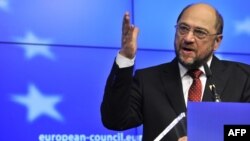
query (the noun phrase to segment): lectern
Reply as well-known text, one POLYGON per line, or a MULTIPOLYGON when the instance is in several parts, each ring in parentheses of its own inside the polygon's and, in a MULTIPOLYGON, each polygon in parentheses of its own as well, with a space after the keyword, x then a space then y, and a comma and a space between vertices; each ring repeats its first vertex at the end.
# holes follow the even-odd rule
POLYGON ((249 130, 250 122, 250 103, 240 103, 218 102, 188 102, 187 109, 187 127, 188 141, 227 141, 228 138, 235 140, 243 140, 247 138, 250 140, 250 128, 249 130))

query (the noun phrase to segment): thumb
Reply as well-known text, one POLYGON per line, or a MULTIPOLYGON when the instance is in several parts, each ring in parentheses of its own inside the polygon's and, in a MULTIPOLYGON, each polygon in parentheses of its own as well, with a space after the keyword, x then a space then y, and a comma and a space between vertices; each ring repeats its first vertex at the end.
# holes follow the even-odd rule
POLYGON ((134 26, 132 28, 132 40, 133 42, 137 42, 137 40, 139 32, 139 28, 134 26))

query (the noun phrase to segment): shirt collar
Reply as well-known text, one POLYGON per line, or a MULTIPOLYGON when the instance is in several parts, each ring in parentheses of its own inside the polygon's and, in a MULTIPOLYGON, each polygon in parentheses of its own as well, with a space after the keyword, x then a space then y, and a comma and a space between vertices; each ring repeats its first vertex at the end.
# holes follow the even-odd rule
MULTIPOLYGON (((180 71, 180 75, 182 79, 186 74, 188 70, 188 69, 183 66, 180 62, 178 62, 179 69, 180 71)), ((207 62, 208 67, 212 66, 211 65, 211 63, 213 56, 211 57, 210 58, 207 62)), ((200 68, 199 66, 199 68, 203 73, 205 76, 205 72, 203 64, 200 68)))

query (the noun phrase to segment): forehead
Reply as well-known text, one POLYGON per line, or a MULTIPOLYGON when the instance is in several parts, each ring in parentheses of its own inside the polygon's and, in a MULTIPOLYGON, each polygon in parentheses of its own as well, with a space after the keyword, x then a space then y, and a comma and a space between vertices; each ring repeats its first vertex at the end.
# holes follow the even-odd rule
POLYGON ((185 23, 193 27, 199 27, 204 28, 211 31, 215 30, 216 18, 215 10, 211 7, 212 6, 201 4, 197 4, 199 5, 194 5, 185 10, 179 21, 179 23, 185 23))

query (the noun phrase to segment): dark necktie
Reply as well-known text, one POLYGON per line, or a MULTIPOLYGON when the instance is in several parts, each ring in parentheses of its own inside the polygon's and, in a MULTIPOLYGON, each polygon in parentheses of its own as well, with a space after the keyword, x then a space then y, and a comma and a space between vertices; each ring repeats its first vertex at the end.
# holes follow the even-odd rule
POLYGON ((188 71, 188 75, 189 75, 193 78, 193 82, 190 88, 189 87, 188 100, 191 101, 199 102, 201 101, 202 87, 201 80, 199 78, 202 73, 203 73, 202 71, 198 69, 193 69, 195 70, 190 70, 188 71))

